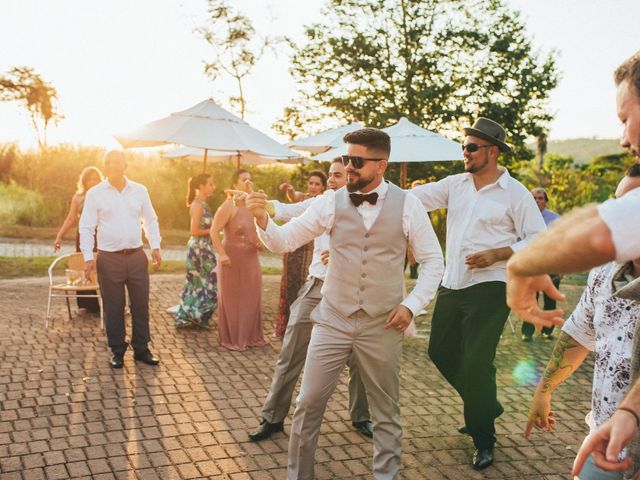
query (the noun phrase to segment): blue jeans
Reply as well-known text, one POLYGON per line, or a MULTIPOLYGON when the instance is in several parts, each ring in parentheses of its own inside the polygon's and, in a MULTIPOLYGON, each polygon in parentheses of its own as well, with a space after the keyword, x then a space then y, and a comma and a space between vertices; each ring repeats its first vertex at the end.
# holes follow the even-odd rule
POLYGON ((581 480, 623 480, 623 472, 611 472, 605 471, 599 468, 594 464, 592 456, 589 456, 584 465, 580 473, 577 478, 581 480))

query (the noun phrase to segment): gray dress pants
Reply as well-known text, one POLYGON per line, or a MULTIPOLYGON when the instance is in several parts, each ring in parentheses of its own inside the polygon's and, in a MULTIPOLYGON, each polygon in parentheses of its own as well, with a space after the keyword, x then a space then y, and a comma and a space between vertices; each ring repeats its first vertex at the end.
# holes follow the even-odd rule
MULTIPOLYGON (((321 290, 323 282, 317 278, 311 277, 302 287, 296 300, 291 306, 288 325, 284 336, 281 350, 277 361, 271 386, 260 415, 270 423, 278 423, 283 421, 289 411, 294 390, 305 361, 310 340, 313 324, 310 319, 311 312, 319 303, 322 297, 321 290)), ((348 362, 350 367, 349 390, 349 404, 352 422, 370 420, 369 409, 365 389, 352 356, 348 362)))
POLYGON ((99 250, 97 255, 96 264, 98 280, 103 303, 106 330, 109 346, 114 354, 123 355, 127 348, 124 313, 125 303, 125 287, 129 295, 132 324, 131 345, 136 352, 144 353, 147 349, 147 345, 150 340, 149 319, 149 286, 148 259, 143 249, 130 254, 106 252, 99 250))
POLYGON ((288 452, 288 480, 310 480, 314 478, 314 458, 322 420, 327 403, 334 390, 344 366, 352 354, 362 377, 371 409, 374 435, 373 476, 376 480, 390 480, 399 478, 401 464, 402 432, 399 403, 399 372, 403 335, 394 329, 383 329, 388 314, 373 319, 361 310, 345 318, 323 299, 311 315, 314 324, 304 369, 301 388, 292 424, 288 452))

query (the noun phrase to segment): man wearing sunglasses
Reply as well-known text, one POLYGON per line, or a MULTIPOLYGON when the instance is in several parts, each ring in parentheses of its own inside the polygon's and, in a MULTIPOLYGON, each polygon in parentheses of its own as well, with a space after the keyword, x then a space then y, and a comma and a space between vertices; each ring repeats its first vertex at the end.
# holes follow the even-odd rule
POLYGON ((330 257, 320 303, 310 315, 314 323, 289 440, 288 479, 314 479, 314 456, 326 405, 350 356, 355 360, 365 387, 373 418, 373 477, 378 480, 399 478, 402 435, 399 405, 399 370, 403 333, 413 318, 434 295, 443 271, 442 251, 425 211, 416 198, 384 180, 391 146, 389 136, 381 130, 366 128, 344 135, 348 154, 341 158, 346 165, 347 187, 334 191, 327 191, 300 216, 280 228, 271 221, 266 211, 266 195, 252 192, 246 199, 246 205, 255 215, 260 237, 269 249, 276 252, 291 251, 326 231, 329 235, 330 257), (403 300, 403 273, 408 242, 421 266, 415 289, 403 300))
POLYGON ((536 235, 545 229, 544 221, 529 191, 497 163, 500 152, 510 152, 510 147, 505 142, 505 131, 498 123, 486 118, 479 118, 471 128, 465 128, 466 138, 463 148, 465 173, 449 176, 437 182, 416 187, 411 192, 419 198, 428 211, 447 207, 446 267, 435 305, 428 354, 442 374, 461 396, 464 403, 465 424, 458 431, 471 435, 476 449, 471 463, 475 469, 480 470, 492 465, 495 440, 495 418, 503 413, 503 409, 497 399, 494 359, 498 342, 509 314, 505 296, 506 262, 514 252, 522 248, 536 235))

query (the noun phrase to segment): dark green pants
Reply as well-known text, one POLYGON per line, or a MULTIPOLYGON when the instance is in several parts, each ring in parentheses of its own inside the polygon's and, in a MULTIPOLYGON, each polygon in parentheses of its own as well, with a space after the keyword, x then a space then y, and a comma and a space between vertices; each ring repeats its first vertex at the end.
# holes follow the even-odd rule
POLYGON ((434 310, 429 347, 429 355, 438 369, 463 399, 465 424, 477 448, 491 448, 495 442, 494 418, 502 412, 497 400, 496 373, 494 362, 496 349, 509 313, 504 282, 485 282, 460 290, 452 290, 440 286, 434 310))

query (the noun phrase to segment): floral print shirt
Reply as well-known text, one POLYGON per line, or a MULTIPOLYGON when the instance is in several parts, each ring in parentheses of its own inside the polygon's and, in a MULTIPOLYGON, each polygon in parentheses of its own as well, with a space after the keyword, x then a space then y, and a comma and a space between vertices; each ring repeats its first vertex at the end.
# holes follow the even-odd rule
POLYGON ((640 303, 612 296, 611 284, 613 275, 621 264, 612 262, 592 270, 589 276, 588 285, 575 309, 561 329, 586 348, 595 352, 594 374, 592 393, 592 408, 590 426, 592 431, 604 423, 614 412, 630 386, 632 345, 635 326, 640 314, 640 303))

